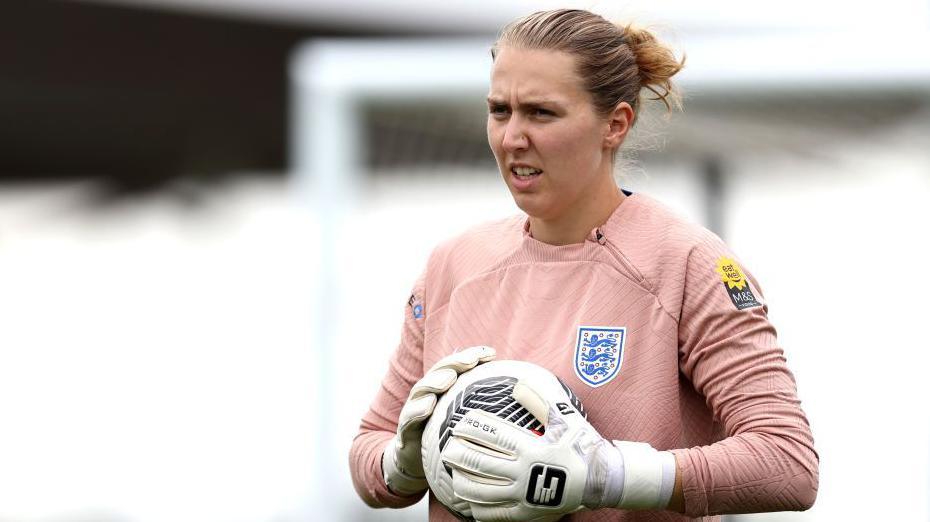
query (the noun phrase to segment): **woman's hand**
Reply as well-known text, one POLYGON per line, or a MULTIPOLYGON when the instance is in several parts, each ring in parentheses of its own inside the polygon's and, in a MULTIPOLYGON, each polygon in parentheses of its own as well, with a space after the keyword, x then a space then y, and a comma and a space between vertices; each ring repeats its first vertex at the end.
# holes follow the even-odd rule
POLYGON ((453 469, 453 492, 471 505, 472 516, 481 521, 512 520, 548 521, 579 510, 609 507, 628 509, 665 509, 671 495, 676 473, 674 456, 668 452, 658 452, 646 443, 619 442, 613 443, 606 440, 575 409, 563 403, 552 406, 527 387, 518 383, 512 395, 545 425, 545 433, 540 436, 484 411, 476 409, 469 411, 453 430, 452 436, 442 452, 442 461, 453 469))
POLYGON ((385 483, 392 492, 401 495, 411 495, 420 493, 428 488, 422 465, 421 448, 422 433, 426 423, 433 411, 439 396, 450 388, 461 374, 480 364, 494 359, 496 355, 495 349, 485 346, 474 346, 452 354, 438 361, 411 389, 409 396, 400 413, 396 435, 389 442, 384 451, 382 458, 382 470, 385 483))

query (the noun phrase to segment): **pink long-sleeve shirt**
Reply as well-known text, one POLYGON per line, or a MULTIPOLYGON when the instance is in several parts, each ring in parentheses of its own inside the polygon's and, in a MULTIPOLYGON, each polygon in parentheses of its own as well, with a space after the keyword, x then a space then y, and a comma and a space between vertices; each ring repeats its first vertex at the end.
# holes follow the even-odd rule
MULTIPOLYGON (((479 226, 435 248, 409 299, 401 339, 378 394, 364 417, 349 454, 353 483, 363 500, 371 506, 404 507, 421 498, 396 496, 385 487, 380 464, 384 447, 396 430, 399 413, 413 384, 441 357, 472 344, 494 346, 500 359, 521 359, 547 367, 579 394, 593 426, 607 439, 646 442, 661 450, 673 450, 680 470, 687 516, 669 512, 639 512, 608 509, 580 512, 565 519, 579 521, 680 520, 714 514, 807 509, 814 501, 818 484, 818 459, 808 425, 758 285, 719 238, 707 230, 683 220, 646 195, 629 195, 603 225, 591 231, 583 243, 555 247, 532 238, 525 215, 479 226), (581 333, 623 330, 621 349, 600 371, 581 360, 581 333)), ((431 496, 430 521, 457 520, 431 496)))

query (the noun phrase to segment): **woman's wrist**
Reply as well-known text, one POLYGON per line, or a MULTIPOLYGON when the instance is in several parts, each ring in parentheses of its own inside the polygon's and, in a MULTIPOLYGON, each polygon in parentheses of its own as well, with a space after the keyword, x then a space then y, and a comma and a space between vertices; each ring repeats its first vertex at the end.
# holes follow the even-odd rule
POLYGON ((686 512, 685 511, 682 481, 680 468, 677 463, 677 456, 676 459, 676 467, 673 491, 666 510, 682 513, 686 512))
POLYGON ((612 441, 621 457, 622 465, 621 470, 622 480, 618 497, 612 507, 624 509, 657 510, 668 509, 674 490, 677 473, 677 466, 674 455, 667 451, 658 451, 646 443, 623 441, 612 441))

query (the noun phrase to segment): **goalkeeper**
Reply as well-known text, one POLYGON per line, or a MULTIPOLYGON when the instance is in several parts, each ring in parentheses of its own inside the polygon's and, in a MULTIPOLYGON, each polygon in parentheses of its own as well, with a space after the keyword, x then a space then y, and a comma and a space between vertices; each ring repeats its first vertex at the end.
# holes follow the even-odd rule
MULTIPOLYGON (((644 88, 670 110, 679 101, 670 79, 684 66, 651 32, 630 26, 618 26, 585 10, 536 12, 505 27, 494 47, 488 106, 488 140, 506 186, 524 215, 484 224, 435 248, 412 292, 398 349, 350 450, 353 484, 364 501, 375 507, 403 507, 417 502, 427 490, 420 459, 420 434, 437 398, 462 372, 493 358, 527 360, 549 369, 576 391, 588 412, 588 422, 568 419, 552 410, 546 436, 522 444, 489 416, 458 424, 441 457, 453 470, 453 489, 479 520, 546 520, 564 514, 574 521, 683 520, 720 514, 808 509, 816 499, 819 464, 810 430, 758 284, 718 236, 684 220, 647 195, 620 190, 612 174, 616 156, 642 108, 644 88), (548 480, 549 469, 557 469, 562 481, 548 480), (476 443, 501 452, 477 452, 476 443)), ((456 520, 433 498, 429 507, 430 520, 456 520)))

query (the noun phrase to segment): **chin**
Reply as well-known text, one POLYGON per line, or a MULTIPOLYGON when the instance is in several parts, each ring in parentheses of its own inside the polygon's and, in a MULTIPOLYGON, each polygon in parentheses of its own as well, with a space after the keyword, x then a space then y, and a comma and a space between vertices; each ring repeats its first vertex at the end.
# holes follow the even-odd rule
POLYGON ((538 200, 540 199, 538 194, 512 193, 515 204, 525 213, 529 216, 538 219, 545 219, 547 215, 551 213, 545 203, 538 200))

